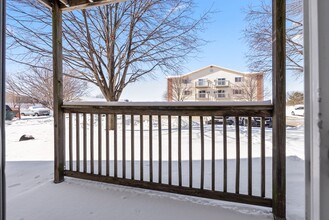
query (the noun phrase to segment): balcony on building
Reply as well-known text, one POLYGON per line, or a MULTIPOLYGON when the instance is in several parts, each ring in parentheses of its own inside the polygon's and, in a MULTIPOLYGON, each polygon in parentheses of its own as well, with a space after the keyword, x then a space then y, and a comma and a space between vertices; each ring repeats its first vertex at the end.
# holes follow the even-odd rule
POLYGON ((198 87, 209 87, 209 84, 208 79, 198 79, 198 81, 196 81, 195 86, 198 87))

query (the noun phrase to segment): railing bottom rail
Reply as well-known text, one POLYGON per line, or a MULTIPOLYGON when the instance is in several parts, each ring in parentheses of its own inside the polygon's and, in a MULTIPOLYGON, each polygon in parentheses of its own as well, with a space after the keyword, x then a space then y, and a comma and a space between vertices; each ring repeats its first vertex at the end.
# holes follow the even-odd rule
POLYGON ((272 207, 272 199, 246 195, 226 192, 212 191, 210 190, 190 188, 189 187, 169 185, 143 181, 138 180, 124 179, 120 178, 116 178, 109 176, 105 176, 93 174, 84 173, 73 171, 65 171, 65 176, 94 181, 108 183, 125 186, 159 191, 179 194, 192 196, 211 199, 233 202, 241 203, 245 204, 262 206, 267 207, 272 207))

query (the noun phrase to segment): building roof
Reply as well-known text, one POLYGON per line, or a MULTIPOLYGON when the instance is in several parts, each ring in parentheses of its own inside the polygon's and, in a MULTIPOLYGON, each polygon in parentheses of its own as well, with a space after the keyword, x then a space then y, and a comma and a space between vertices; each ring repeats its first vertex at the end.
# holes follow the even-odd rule
POLYGON ((242 75, 251 74, 264 74, 260 72, 241 72, 234 70, 219 66, 215 65, 209 65, 207 66, 206 66, 200 69, 192 71, 193 72, 186 73, 182 75, 173 76, 169 76, 166 78, 174 78, 185 77, 204 70, 207 69, 211 68, 215 68, 229 72, 236 74, 242 75))

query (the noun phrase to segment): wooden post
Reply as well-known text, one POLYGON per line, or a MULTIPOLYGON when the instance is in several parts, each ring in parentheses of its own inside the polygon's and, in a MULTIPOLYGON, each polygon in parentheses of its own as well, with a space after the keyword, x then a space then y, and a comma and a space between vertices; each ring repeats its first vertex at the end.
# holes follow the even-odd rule
POLYGON ((4 220, 6 217, 6 201, 5 168, 6 160, 5 153, 5 97, 5 44, 6 46, 5 39, 5 15, 6 1, 4 0, 0 2, 0 58, 1 62, 0 67, 0 92, 1 90, 0 99, 0 105, 1 103, 0 110, 0 152, 0 193, 0 220, 4 220))
POLYGON ((285 122, 286 112, 285 107, 286 101, 286 78, 285 74, 286 68, 286 49, 285 32, 286 24, 285 26, 286 18, 286 0, 273 0, 272 9, 273 7, 273 40, 273 80, 273 103, 274 107, 273 114, 273 183, 273 209, 274 219, 286 219, 286 157, 286 120, 285 122))
POLYGON ((62 51, 62 12, 60 9, 60 4, 59 0, 53 0, 52 17, 52 26, 53 48, 53 91, 54 105, 53 109, 54 113, 54 148, 55 152, 54 182, 57 183, 64 181, 65 154, 65 141, 64 137, 65 131, 64 126, 65 124, 64 119, 64 114, 62 109, 63 101, 63 84, 62 61, 63 56, 62 51))

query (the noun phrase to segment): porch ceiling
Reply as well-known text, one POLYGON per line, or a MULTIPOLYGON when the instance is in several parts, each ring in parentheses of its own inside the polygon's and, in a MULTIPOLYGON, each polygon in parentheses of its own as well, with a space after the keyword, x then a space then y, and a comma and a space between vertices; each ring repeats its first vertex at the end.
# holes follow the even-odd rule
MULTIPOLYGON (((114 3, 126 1, 127 0, 60 0, 61 4, 60 8, 61 8, 62 11, 70 11, 74 10, 87 8, 90 7, 97 6, 114 3)), ((40 2, 49 8, 52 8, 53 2, 53 0, 39 0, 39 2, 40 2)))

